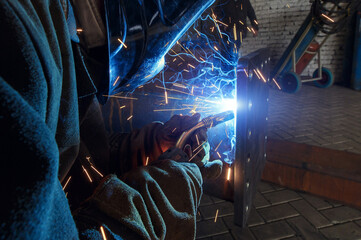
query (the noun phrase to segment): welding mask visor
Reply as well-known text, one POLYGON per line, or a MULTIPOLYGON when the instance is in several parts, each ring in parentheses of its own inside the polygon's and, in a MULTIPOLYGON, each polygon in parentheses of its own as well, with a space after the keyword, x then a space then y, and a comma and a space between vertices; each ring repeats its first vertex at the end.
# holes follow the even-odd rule
POLYGON ((109 67, 110 77, 108 91, 107 95, 112 95, 122 92, 131 92, 151 79, 164 68, 164 56, 170 49, 188 29, 215 0, 105 0, 106 14, 106 19, 108 31, 109 67))

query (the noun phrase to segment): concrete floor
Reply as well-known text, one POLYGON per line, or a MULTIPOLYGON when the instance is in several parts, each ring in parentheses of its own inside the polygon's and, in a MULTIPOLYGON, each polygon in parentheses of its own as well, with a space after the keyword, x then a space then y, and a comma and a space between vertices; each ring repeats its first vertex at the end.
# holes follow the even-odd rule
MULTIPOLYGON (((311 195, 287 189, 261 181, 259 186, 248 223, 248 227, 243 229, 233 224, 233 204, 229 202, 206 195, 202 198, 198 213, 197 228, 197 239, 211 240, 246 239, 258 240, 275 239, 343 239, 348 240, 361 239, 361 212, 356 209, 311 195), (215 222, 215 216, 218 209, 218 216, 215 222)), ((291 95, 274 90, 270 90, 269 123, 268 134, 270 138, 280 139, 357 153, 361 153, 361 93, 339 86, 333 86, 328 89, 321 89, 311 86, 303 86, 299 93, 291 95)))

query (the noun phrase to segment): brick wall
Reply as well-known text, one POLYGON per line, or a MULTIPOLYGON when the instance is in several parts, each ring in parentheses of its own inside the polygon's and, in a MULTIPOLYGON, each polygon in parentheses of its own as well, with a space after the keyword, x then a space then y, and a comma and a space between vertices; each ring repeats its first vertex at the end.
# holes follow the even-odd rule
MULTIPOLYGON (((242 54, 244 55, 260 48, 267 47, 271 49, 272 64, 275 64, 280 58, 286 48, 301 25, 310 11, 311 3, 306 0, 250 0, 255 10, 258 20, 260 29, 258 37, 254 38, 249 34, 247 39, 244 40, 242 47, 242 54)), ((344 53, 344 44, 346 36, 346 30, 330 36, 321 50, 322 65, 332 70, 335 76, 335 81, 338 82, 342 81, 342 68, 344 53)), ((313 60, 305 70, 302 75, 312 75, 313 71, 317 68, 317 60, 315 57, 313 60)))

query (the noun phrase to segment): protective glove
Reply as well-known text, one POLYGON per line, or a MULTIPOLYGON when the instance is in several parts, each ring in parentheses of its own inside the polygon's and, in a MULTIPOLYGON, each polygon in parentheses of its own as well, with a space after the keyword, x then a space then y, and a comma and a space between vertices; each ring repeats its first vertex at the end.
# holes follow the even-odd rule
POLYGON ((197 124, 200 119, 200 115, 201 114, 197 113, 191 116, 187 116, 175 115, 161 127, 160 131, 158 131, 157 135, 157 139, 159 144, 162 151, 163 152, 167 151, 169 148, 174 147, 177 141, 183 132, 191 128, 197 124))
POLYGON ((210 146, 207 140, 207 130, 204 128, 196 130, 182 150, 174 147, 182 133, 197 124, 200 118, 200 114, 195 114, 192 116, 185 116, 175 115, 166 123, 158 135, 158 141, 163 151, 166 150, 158 159, 169 159, 182 162, 189 162, 197 164, 202 174, 203 178, 210 179, 216 178, 221 174, 223 163, 219 160, 215 160, 209 163, 209 155, 210 146))

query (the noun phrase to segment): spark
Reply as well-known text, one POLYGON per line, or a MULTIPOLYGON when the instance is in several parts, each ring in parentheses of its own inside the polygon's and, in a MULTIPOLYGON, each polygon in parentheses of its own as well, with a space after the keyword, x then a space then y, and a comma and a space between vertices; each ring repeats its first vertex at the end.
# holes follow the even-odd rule
POLYGON ((116 98, 125 99, 134 100, 138 100, 138 98, 130 97, 123 96, 113 95, 102 95, 106 97, 116 98))
POLYGON ((244 72, 248 78, 248 76, 249 76, 246 69, 244 67, 244 72))
MULTIPOLYGON (((214 48, 216 51, 219 51, 217 47, 215 45, 214 48)), ((213 68, 213 65, 212 66, 213 68)))
POLYGON ((194 86, 192 86, 191 93, 193 96, 194 92, 194 86))
POLYGON ((187 87, 181 84, 175 83, 173 83, 173 86, 181 88, 186 89, 187 87))
POLYGON ((193 29, 197 32, 198 36, 201 36, 200 32, 196 29, 195 28, 193 29))
POLYGON ((223 21, 215 20, 217 22, 227 27, 228 27, 228 25, 222 22, 223 21))
POLYGON ((196 68, 192 65, 190 64, 189 64, 187 65, 191 67, 194 69, 196 68))
POLYGON ((197 145, 201 144, 199 142, 199 140, 198 135, 196 133, 195 137, 196 135, 197 145))
POLYGON ((285 5, 289 8, 290 8, 290 5, 288 4, 285 5))
POLYGON ((257 25, 260 24, 256 21, 258 20, 254 20, 255 24, 257 25))
POLYGON ((243 25, 245 24, 241 21, 238 21, 243 25))
POLYGON ((127 48, 127 46, 122 40, 118 38, 117 40, 126 48, 127 48))
POLYGON ((183 46, 183 45, 178 42, 180 41, 177 41, 177 43, 186 53, 187 51, 183 46))
POLYGON ((116 85, 120 77, 119 75, 114 82, 113 85, 113 87, 116 85))
POLYGON ((233 29, 234 39, 237 40, 237 35, 236 28, 236 24, 234 24, 233 29))
POLYGON ((240 42, 242 43, 243 40, 242 31, 240 31, 240 42))
POLYGON ((147 156, 146 159, 145 166, 147 166, 149 161, 149 156, 147 156))
MULTIPOLYGON (((203 150, 203 148, 200 148, 189 160, 189 162, 203 150)), ((201 146, 200 144, 197 148, 200 146, 201 146)), ((202 143, 202 145, 203 145, 203 144, 202 143)))
POLYGON ((281 88, 275 79, 274 78, 272 79, 278 88, 280 91, 281 89, 281 88))
POLYGON ((172 131, 173 134, 175 132, 177 128, 174 128, 172 131))
POLYGON ((254 69, 253 70, 254 72, 258 78, 259 79, 261 79, 259 75, 258 76, 258 72, 254 69))
POLYGON ((184 61, 185 61, 182 57, 177 54, 179 53, 177 53, 172 49, 170 49, 173 53, 177 55, 178 57, 184 61))
POLYGON ((165 99, 165 104, 168 104, 168 95, 166 90, 165 92, 165 97, 164 95, 165 99))
POLYGON ((219 158, 222 158, 219 152, 218 151, 216 152, 219 158))
POLYGON ((128 117, 127 120, 128 121, 133 118, 133 115, 132 115, 128 117))
POLYGON ((227 181, 230 181, 231 172, 231 168, 229 166, 227 174, 227 181))
POLYGON ((179 109, 157 109, 153 110, 154 112, 169 111, 183 111, 187 109, 188 108, 183 108, 179 109))
POLYGON ((217 220, 219 211, 217 208, 215 217, 214 221, 216 224, 217 220))
POLYGON ((334 20, 328 16, 324 14, 321 14, 321 16, 322 16, 333 23, 334 23, 334 20))
POLYGON ((107 240, 104 229, 103 230, 103 226, 100 226, 100 229, 102 234, 103 240, 107 240))
POLYGON ((66 188, 72 177, 70 175, 69 177, 64 186, 63 185, 63 190, 66 188))
POLYGON ((178 58, 174 58, 172 62, 175 62, 177 59, 178 58))
POLYGON ((82 32, 84 31, 80 28, 76 29, 77 32, 80 33, 78 32, 82 32))
POLYGON ((253 29, 255 28, 251 28, 251 32, 252 30, 253 34, 256 34, 255 30, 253 29))
POLYGON ((92 164, 91 167, 91 168, 102 177, 103 177, 103 173, 102 175, 92 164))
POLYGON ((124 105, 119 108, 122 109, 126 107, 126 105, 124 105))
POLYGON ((217 151, 223 140, 221 140, 215 149, 215 151, 217 151))
POLYGON ((191 96, 193 95, 188 93, 175 89, 169 89, 159 86, 155 85, 157 86, 154 87, 163 89, 167 91, 172 91, 182 93, 187 95, 191 95, 191 96))
POLYGON ((263 75, 259 69, 257 69, 257 71, 261 77, 264 82, 266 83, 267 82, 263 75))
POLYGON ((249 32, 252 32, 250 28, 248 26, 247 29, 249 32))
POLYGON ((90 182, 93 182, 90 176, 87 171, 82 164, 82 168, 83 170, 86 174, 90 182))

